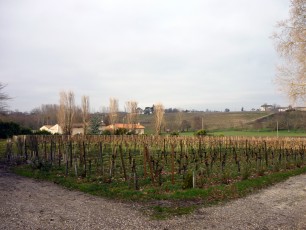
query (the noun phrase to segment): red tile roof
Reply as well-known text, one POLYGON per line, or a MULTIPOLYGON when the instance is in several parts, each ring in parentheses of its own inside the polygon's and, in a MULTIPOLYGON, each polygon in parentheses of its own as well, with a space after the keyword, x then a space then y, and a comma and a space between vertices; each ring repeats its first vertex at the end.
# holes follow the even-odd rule
POLYGON ((131 124, 115 123, 117 124, 107 126, 106 129, 112 129, 116 128, 114 129, 124 128, 129 130, 134 129, 144 129, 145 127, 139 124, 131 124))

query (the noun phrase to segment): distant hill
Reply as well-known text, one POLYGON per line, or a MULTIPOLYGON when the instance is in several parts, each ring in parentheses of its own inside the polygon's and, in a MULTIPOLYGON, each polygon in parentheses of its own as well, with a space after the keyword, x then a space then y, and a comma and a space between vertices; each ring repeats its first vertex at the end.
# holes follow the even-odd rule
MULTIPOLYGON (((278 130, 306 130, 306 111, 292 111, 272 113, 273 112, 261 112, 257 111, 255 112, 190 112, 188 113, 184 112, 179 115, 179 113, 165 113, 164 118, 163 131, 167 131, 171 132, 179 130, 178 122, 183 120, 185 124, 190 125, 187 131, 194 131, 202 128, 202 121, 203 123, 203 128, 209 131, 234 129, 237 130, 260 130, 264 129, 269 130, 276 130, 278 123, 278 130)), ((154 133, 154 118, 152 114, 150 115, 139 115, 139 122, 146 127, 146 133, 154 133)))
MULTIPOLYGON (((179 130, 178 124, 184 121, 185 127, 184 126, 186 132, 188 125, 188 123, 190 126, 187 131, 193 131, 201 129, 203 123, 203 128, 210 131, 215 130, 229 129, 233 128, 238 129, 242 129, 249 128, 251 123, 257 120, 270 114, 272 114, 268 112, 261 112, 255 111, 257 112, 195 112, 169 113, 165 113, 164 118, 163 131, 169 130, 170 132, 179 130)), ((139 115, 139 122, 146 127, 146 133, 154 133, 154 118, 152 114, 150 115, 139 115)))
MULTIPOLYGON (((163 132, 167 131, 172 132, 182 130, 195 131, 203 128, 208 131, 227 130, 231 129, 243 131, 248 130, 276 130, 278 124, 279 130, 295 130, 306 131, 306 111, 296 111, 276 112, 278 113, 256 111, 252 112, 246 111, 241 112, 173 112, 165 113, 164 118, 164 123, 162 127, 163 132), (180 128, 179 124, 184 124, 180 128)), ((44 114, 14 112, 4 116, 0 117, 0 121, 12 121, 24 127, 27 127, 33 129, 37 129, 46 123, 44 114)), ((153 114, 148 115, 140 114, 138 120, 145 128, 145 133, 151 134, 154 133, 154 118, 153 114)), ((117 122, 123 123, 127 122, 126 112, 119 112, 117 122)), ((107 114, 101 114, 100 112, 99 116, 106 124, 107 120, 107 114)), ((81 120, 77 120, 76 122, 81 122, 81 120)))
POLYGON ((278 130, 298 130, 305 131, 306 129, 306 111, 286 111, 284 112, 272 113, 262 117, 256 119, 248 124, 251 128, 256 129, 263 129, 276 130, 278 125, 278 130))

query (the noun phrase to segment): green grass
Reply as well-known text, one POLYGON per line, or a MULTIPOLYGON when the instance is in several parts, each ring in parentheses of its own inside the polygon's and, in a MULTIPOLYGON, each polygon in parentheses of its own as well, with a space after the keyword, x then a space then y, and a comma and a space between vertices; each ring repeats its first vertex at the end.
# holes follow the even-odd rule
POLYGON ((227 130, 223 131, 215 131, 210 134, 212 134, 216 136, 224 135, 225 136, 246 136, 251 137, 249 136, 260 137, 277 137, 277 135, 280 137, 306 137, 306 132, 297 131, 293 131, 289 132, 286 130, 281 130, 277 133, 276 131, 236 131, 227 130))
MULTIPOLYGON (((201 129, 202 125, 205 130, 226 130, 233 129, 240 130, 261 129, 276 129, 276 124, 278 123, 280 129, 298 129, 305 130, 305 125, 306 111, 296 111, 277 113, 253 111, 253 112, 243 111, 245 112, 199 112, 181 113, 181 120, 185 120, 189 122, 191 126, 189 130, 195 131, 201 129)), ((170 132, 178 130, 178 113, 165 113, 164 116, 165 123, 164 130, 169 129, 170 132)), ((153 115, 139 115, 139 122, 145 126, 145 131, 148 135, 154 133, 154 119, 153 115)))
MULTIPOLYGON (((208 132, 208 135, 219 136, 237 136, 256 137, 277 137, 277 132, 275 131, 260 130, 256 131, 247 131, 229 130, 221 130, 217 131, 214 131, 208 132)), ((288 132, 287 130, 281 130, 278 132, 278 136, 281 137, 306 137, 306 132, 300 131, 292 131, 288 132)), ((178 134, 181 136, 194 136, 194 132, 182 132, 178 134)))
POLYGON ((14 172, 20 175, 53 182, 61 185, 67 188, 77 190, 94 195, 129 202, 139 202, 143 205, 143 211, 155 219, 166 219, 172 216, 177 216, 187 214, 192 212, 198 208, 212 205, 218 203, 241 197, 259 190, 263 188, 285 180, 292 176, 306 173, 306 167, 304 167, 289 171, 281 171, 259 177, 238 181, 227 185, 223 184, 219 185, 213 185, 208 188, 200 189, 201 188, 189 189, 181 189, 181 186, 169 184, 165 184, 161 187, 153 186, 143 186, 138 192, 129 187, 128 183, 120 181, 109 183, 103 183, 102 180, 92 180, 89 178, 76 178, 64 175, 63 169, 58 168, 51 171, 42 171, 32 168, 28 165, 22 165, 14 168, 14 172))
POLYGON ((4 139, 0 139, 0 160, 2 160, 6 158, 6 147, 7 141, 4 139))
POLYGON ((0 139, 0 151, 1 157, 5 151, 6 141, 7 140, 0 139))

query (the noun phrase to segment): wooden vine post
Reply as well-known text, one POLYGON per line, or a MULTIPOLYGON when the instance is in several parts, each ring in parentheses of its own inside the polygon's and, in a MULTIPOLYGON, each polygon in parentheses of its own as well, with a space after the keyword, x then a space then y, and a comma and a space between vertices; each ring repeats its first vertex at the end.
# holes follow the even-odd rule
POLYGON ((172 184, 175 184, 174 175, 174 153, 175 155, 174 148, 174 144, 171 144, 171 178, 172 184))
POLYGON ((70 167, 72 167, 73 159, 73 149, 72 145, 73 147, 72 142, 70 139, 69 144, 70 158, 70 167))
POLYGON ((87 169, 86 154, 86 146, 84 141, 82 142, 83 152, 84 166, 84 177, 86 177, 87 173, 87 169))
POLYGON ((150 173, 151 180, 154 185, 154 178, 153 171, 152 160, 149 153, 148 148, 149 147, 145 146, 145 155, 146 157, 144 158, 148 159, 145 161, 148 161, 149 165, 150 173))
POLYGON ((121 160, 122 167, 124 175, 125 182, 126 180, 127 182, 127 177, 125 164, 123 154, 122 148, 122 144, 120 144, 119 147, 120 156, 121 160))
POLYGON ((147 150, 146 146, 144 146, 143 159, 143 163, 144 177, 145 179, 147 176, 146 162, 147 160, 147 150))

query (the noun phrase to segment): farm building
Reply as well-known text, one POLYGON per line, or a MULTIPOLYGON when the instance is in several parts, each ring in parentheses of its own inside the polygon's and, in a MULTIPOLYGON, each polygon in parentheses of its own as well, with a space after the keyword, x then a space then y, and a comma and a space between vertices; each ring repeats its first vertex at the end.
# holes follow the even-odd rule
MULTIPOLYGON (((76 123, 72 125, 72 135, 80 134, 84 134, 84 128, 82 123, 76 123)), ((103 121, 102 121, 99 126, 98 128, 100 133, 104 131, 106 128, 106 126, 103 121)), ((90 129, 89 124, 87 126, 87 130, 90 129)))
POLYGON ((306 111, 306 107, 294 107, 295 110, 300 111, 306 111))
POLYGON ((76 123, 78 124, 73 124, 72 127, 72 135, 80 134, 84 134, 84 130, 83 125, 82 123, 76 123))
MULTIPOLYGON (((39 129, 40 131, 45 130, 53 134, 63 134, 63 133, 62 129, 60 125, 56 124, 57 125, 45 125, 43 126, 39 129)), ((72 125, 72 135, 83 134, 84 134, 84 130, 83 125, 82 123, 76 123, 72 125)), ((99 126, 99 131, 101 132, 108 128, 106 126, 102 121, 101 124, 99 126)))
MULTIPOLYGON (((57 124, 53 126, 51 125, 46 125, 42 126, 39 130, 41 131, 45 130, 53 134, 63 134, 63 133, 62 129, 60 125, 57 124)), ((83 129, 83 125, 81 124, 74 124, 72 130, 72 135, 81 134, 85 133, 84 132, 83 129)))
POLYGON ((261 104, 260 111, 266 111, 264 112, 271 111, 272 111, 274 107, 272 106, 274 105, 263 104, 262 106, 261 104))
POLYGON ((49 131, 50 133, 50 127, 51 129, 52 125, 44 125, 38 130, 42 131, 46 130, 44 131, 49 131))
POLYGON ((62 134, 62 128, 57 124, 53 126, 49 125, 45 125, 43 126, 38 130, 42 131, 45 130, 53 134, 62 134))
POLYGON ((135 124, 131 124, 119 123, 115 123, 117 124, 110 125, 105 128, 107 130, 113 131, 119 129, 125 129, 129 131, 129 132, 135 130, 135 134, 144 134, 144 131, 145 127, 141 125, 139 124, 141 123, 135 124))

